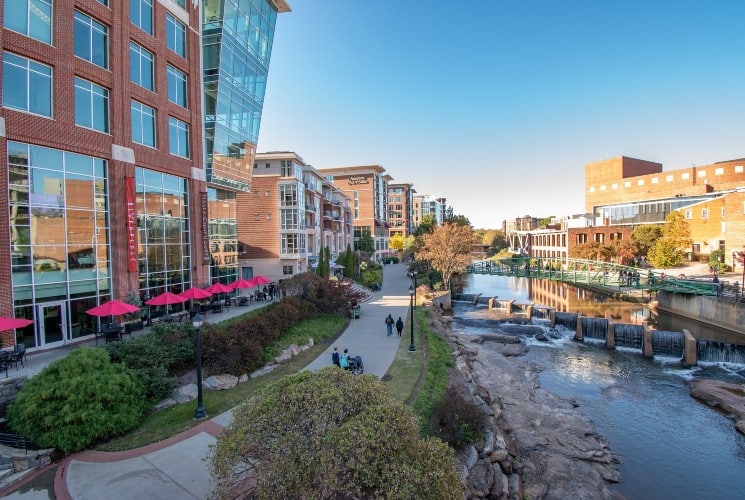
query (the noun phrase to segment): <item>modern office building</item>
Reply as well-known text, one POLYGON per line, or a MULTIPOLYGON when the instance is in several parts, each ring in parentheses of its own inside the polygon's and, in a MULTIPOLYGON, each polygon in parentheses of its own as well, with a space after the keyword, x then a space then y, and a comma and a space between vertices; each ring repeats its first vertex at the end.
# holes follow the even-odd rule
POLYGON ((264 90, 258 79, 252 86, 253 73, 266 76, 276 13, 289 10, 284 2, 264 0, 241 1, 141 0, 15 0, 3 2, 2 58, 2 110, 0 118, 0 153, 6 175, 0 176, 0 206, 10 225, 0 225, 0 282, 10 284, 0 292, 0 314, 34 320, 30 327, 2 333, 4 346, 23 341, 30 350, 57 347, 94 334, 99 321, 85 311, 110 299, 124 300, 129 294, 147 298, 167 290, 175 292, 210 281, 212 275, 233 276, 237 259, 235 193, 248 188, 264 90), (212 66, 202 71, 202 26, 210 35, 205 52, 212 66), (204 95, 202 77, 213 84, 204 95), (241 60, 257 64, 251 70, 241 60))
POLYGON ((374 253, 377 258, 389 254, 389 237, 388 230, 389 226, 387 208, 388 182, 391 178, 385 174, 385 169, 379 165, 369 165, 318 169, 319 173, 324 176, 349 197, 351 205, 353 221, 353 231, 355 246, 364 233, 372 236, 374 243, 374 253))
POLYGON ((204 138, 206 155, 204 172, 207 185, 208 215, 209 219, 210 279, 228 284, 239 276, 238 213, 236 195, 250 193, 253 170, 277 15, 291 10, 285 0, 204 0, 203 22, 204 138))
POLYGON ((398 235, 406 237, 414 232, 413 219, 413 199, 415 191, 412 183, 388 183, 388 214, 390 227, 389 230, 389 236, 398 235))
POLYGON ((238 231, 239 266, 242 278, 250 279, 257 274, 277 280, 308 271, 317 260, 321 247, 328 247, 333 257, 351 244, 352 224, 351 213, 347 196, 327 181, 311 166, 306 164, 300 156, 293 152, 270 152, 256 154, 251 193, 239 193, 237 197, 239 214, 238 231))

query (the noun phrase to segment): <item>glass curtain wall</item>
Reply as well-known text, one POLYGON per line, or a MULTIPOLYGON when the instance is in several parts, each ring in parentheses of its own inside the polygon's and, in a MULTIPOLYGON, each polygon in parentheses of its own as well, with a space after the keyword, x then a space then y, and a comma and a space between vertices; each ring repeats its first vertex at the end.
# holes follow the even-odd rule
POLYGON ((238 278, 238 247, 237 224, 236 197, 235 193, 208 187, 210 255, 210 269, 213 282, 218 281, 226 285, 238 278))
MULTIPOLYGON (((191 257, 190 245, 188 184, 186 179, 138 167, 135 174, 138 239, 139 283, 140 292, 143 301, 167 291, 178 293, 191 286, 191 257)), ((166 313, 166 307, 152 307, 149 312, 151 317, 157 317, 166 313)), ((179 310, 182 305, 170 306, 170 310, 179 310)))
POLYGON ((17 331, 16 341, 25 343, 27 348, 70 340, 93 333, 96 319, 84 312, 110 298, 110 277, 107 181, 107 162, 102 159, 50 148, 8 141, 9 215, 13 298, 16 317, 35 320, 35 324, 17 331), (47 317, 43 311, 52 310, 42 304, 53 304, 57 312, 47 317))

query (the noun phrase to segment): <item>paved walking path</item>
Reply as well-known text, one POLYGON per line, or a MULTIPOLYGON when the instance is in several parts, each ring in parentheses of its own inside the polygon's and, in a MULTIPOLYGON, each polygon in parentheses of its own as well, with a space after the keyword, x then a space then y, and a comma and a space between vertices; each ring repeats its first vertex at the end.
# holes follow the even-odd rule
MULTIPOLYGON (((54 484, 54 494, 57 499, 140 499, 161 498, 203 499, 208 497, 210 489, 208 465, 205 460, 210 445, 214 444, 219 433, 232 420, 232 411, 211 418, 186 432, 165 440, 139 449, 113 453, 88 450, 68 457, 58 466, 54 484)), ((387 315, 405 318, 409 307, 408 287, 410 283, 403 263, 384 266, 384 281, 381 291, 373 293, 371 298, 362 304, 362 313, 359 319, 354 319, 335 344, 342 350, 347 347, 352 354, 362 356, 366 372, 382 377, 387 371, 395 356, 401 339, 397 335, 387 336, 384 321, 387 315)), ((20 488, 4 497, 11 499, 49 499, 50 491, 20 488)), ((331 353, 334 346, 331 346, 305 369, 316 370, 331 364, 331 353)))

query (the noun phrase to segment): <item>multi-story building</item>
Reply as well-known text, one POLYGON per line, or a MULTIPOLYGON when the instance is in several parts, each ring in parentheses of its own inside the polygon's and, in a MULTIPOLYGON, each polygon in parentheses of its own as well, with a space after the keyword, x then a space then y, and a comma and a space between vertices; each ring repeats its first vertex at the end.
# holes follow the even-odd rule
POLYGON ((213 281, 230 282, 239 276, 238 253, 238 213, 237 194, 250 192, 255 155, 277 15, 291 10, 285 0, 205 0, 203 16, 203 34, 204 126, 206 159, 204 171, 207 188, 209 226, 210 276, 213 281))
POLYGON ((693 259, 708 255, 711 251, 723 249, 728 257, 734 259, 733 252, 742 250, 745 245, 745 159, 733 160, 663 172, 661 164, 623 157, 619 157, 588 164, 585 169, 586 209, 595 216, 597 226, 633 226, 641 224, 663 223, 667 215, 674 210, 682 212, 690 227, 693 244, 690 252, 693 259))
POLYGON ((419 194, 413 196, 412 208, 414 227, 418 227, 421 223, 424 216, 430 215, 434 216, 435 220, 437 226, 441 226, 444 221, 445 212, 442 203, 438 200, 444 200, 444 198, 435 198, 429 195, 417 195, 419 194))
POLYGON ((355 245, 364 234, 368 234, 373 238, 375 257, 387 255, 389 251, 389 237, 388 230, 389 226, 387 208, 388 181, 390 177, 384 174, 385 170, 381 165, 369 165, 318 169, 319 173, 331 181, 333 185, 345 193, 350 199, 353 221, 353 230, 355 245))
POLYGON ((250 279, 257 274, 276 280, 309 270, 317 258, 321 248, 328 247, 333 257, 351 243, 352 220, 348 197, 319 174, 298 155, 293 152, 256 153, 251 193, 238 193, 238 210, 241 215, 238 224, 239 267, 243 278, 250 279))
POLYGON ((276 12, 288 10, 283 1, 255 0, 240 2, 245 11, 222 8, 222 2, 127 0, 15 0, 4 2, 0 43, 2 47, 2 115, 0 119, 0 152, 7 175, 0 176, 0 206, 11 224, 0 227, 0 282, 11 284, 0 292, 0 313, 34 320, 34 324, 2 339, 5 345, 23 341, 30 350, 57 347, 93 334, 98 322, 85 311, 112 298, 123 300, 130 292, 145 298, 167 290, 175 292, 210 281, 210 262, 219 276, 221 267, 235 258, 235 211, 232 191, 246 188, 251 171, 241 150, 231 146, 255 144, 264 89, 258 82, 248 90, 219 83, 239 75, 248 83, 252 74, 238 62, 258 59, 257 75, 267 70, 276 12), (207 66, 203 76, 219 82, 208 89, 203 111, 202 19, 208 17, 203 28, 212 35, 205 47, 205 62, 218 53, 222 65, 207 66), (243 99, 255 104, 247 113, 225 101, 242 92, 243 99), (204 158, 204 110, 207 114, 207 165, 204 158), (223 140, 225 130, 240 131, 223 140), (235 35, 238 49, 227 43, 235 35), (241 125, 251 122, 250 134, 241 125))
POLYGON ((415 191, 412 183, 388 183, 388 214, 390 227, 388 236, 399 235, 406 237, 414 232, 413 221, 413 198, 415 191))

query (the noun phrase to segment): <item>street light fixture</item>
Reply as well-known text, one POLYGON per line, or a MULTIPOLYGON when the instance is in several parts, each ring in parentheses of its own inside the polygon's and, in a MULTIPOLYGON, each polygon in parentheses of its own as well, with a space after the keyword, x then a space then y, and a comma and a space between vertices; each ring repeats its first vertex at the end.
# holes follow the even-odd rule
POLYGON ((412 268, 407 274, 413 281, 414 293, 414 306, 416 306, 416 297, 417 281, 416 276, 417 278, 418 271, 417 270, 412 268))
POLYGON ((201 359, 201 344, 200 331, 203 323, 201 315, 198 312, 193 319, 193 326, 195 330, 195 356, 197 380, 197 406, 195 412, 194 419, 199 420, 206 418, 207 414, 203 404, 202 380, 201 359))
POLYGON ((414 344, 414 306, 415 288, 411 284, 408 290, 410 295, 410 341, 409 352, 415 352, 416 348, 414 344))

